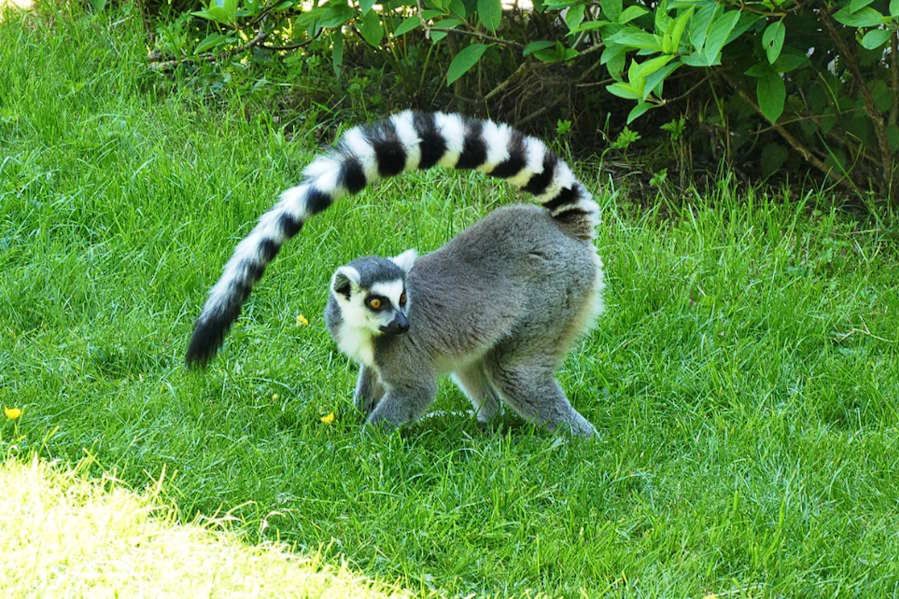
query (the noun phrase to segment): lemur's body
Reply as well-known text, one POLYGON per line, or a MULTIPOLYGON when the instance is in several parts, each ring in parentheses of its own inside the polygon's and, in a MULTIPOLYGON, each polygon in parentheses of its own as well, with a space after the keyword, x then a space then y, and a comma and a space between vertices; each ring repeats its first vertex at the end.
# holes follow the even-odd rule
POLYGON ((305 181, 283 193, 280 201, 237 248, 199 317, 188 353, 189 363, 204 363, 214 355, 252 285, 286 239, 297 233, 307 217, 320 211, 346 192, 353 193, 380 177, 435 165, 458 168, 476 168, 534 193, 544 209, 519 205, 498 209, 435 252, 417 259, 412 250, 392 259, 362 258, 336 270, 325 317, 339 348, 362 365, 355 400, 371 422, 399 425, 419 417, 434 398, 437 375, 450 373, 475 406, 480 420, 487 420, 499 410, 500 399, 528 419, 555 428, 562 426, 581 436, 593 434, 593 426, 571 407, 553 375, 574 339, 591 325, 601 306, 602 268, 591 239, 598 211, 595 203, 567 166, 538 141, 502 125, 450 115, 404 112, 371 126, 354 128, 345 134, 332 152, 317 159, 304 171, 305 181))

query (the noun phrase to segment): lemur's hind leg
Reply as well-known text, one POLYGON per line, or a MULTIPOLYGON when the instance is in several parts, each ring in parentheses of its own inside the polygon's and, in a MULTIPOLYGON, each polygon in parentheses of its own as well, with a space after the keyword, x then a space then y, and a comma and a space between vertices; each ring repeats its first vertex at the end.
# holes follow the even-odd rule
POLYGON ((414 421, 421 417, 429 405, 433 402, 436 392, 436 381, 432 378, 425 378, 414 381, 402 381, 395 383, 387 379, 385 385, 388 390, 374 408, 367 418, 368 425, 376 424, 389 428, 395 428, 414 421))
POLYGON ((552 431, 567 432, 577 436, 590 437, 597 434, 595 427, 572 407, 553 374, 553 368, 545 364, 526 361, 513 361, 501 357, 486 361, 488 376, 499 391, 504 401, 525 419, 544 426, 552 431))
POLYGON ((453 372, 452 378, 472 403, 477 421, 481 423, 486 423, 492 420, 501 413, 501 405, 496 392, 486 374, 484 365, 480 360, 472 364, 453 372))
POLYGON ((376 371, 370 367, 362 366, 360 370, 354 394, 354 404, 365 416, 369 415, 384 395, 385 390, 376 371))

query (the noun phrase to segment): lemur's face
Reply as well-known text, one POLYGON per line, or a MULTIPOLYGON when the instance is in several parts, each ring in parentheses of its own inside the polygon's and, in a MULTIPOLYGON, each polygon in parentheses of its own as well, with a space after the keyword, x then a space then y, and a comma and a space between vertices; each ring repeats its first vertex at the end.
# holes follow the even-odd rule
POLYGON ((415 260, 415 252, 411 250, 391 259, 372 257, 358 259, 347 265, 339 268, 332 279, 331 293, 341 310, 341 317, 345 326, 364 332, 372 336, 404 334, 409 328, 408 316, 410 301, 406 287, 406 275, 415 260))

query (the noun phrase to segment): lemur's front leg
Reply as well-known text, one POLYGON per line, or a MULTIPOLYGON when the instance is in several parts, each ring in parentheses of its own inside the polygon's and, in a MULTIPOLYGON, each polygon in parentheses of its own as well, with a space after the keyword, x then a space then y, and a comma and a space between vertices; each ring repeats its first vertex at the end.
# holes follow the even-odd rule
POLYGON ((380 377, 375 369, 363 365, 360 370, 354 394, 354 404, 367 418, 375 408, 375 407, 385 394, 384 386, 381 384, 380 377))
POLYGON ((387 392, 373 410, 367 420, 367 425, 379 425, 388 428, 395 428, 413 421, 419 418, 433 401, 436 394, 436 382, 434 378, 426 377, 413 382, 406 381, 393 385, 390 381, 386 381, 387 392))

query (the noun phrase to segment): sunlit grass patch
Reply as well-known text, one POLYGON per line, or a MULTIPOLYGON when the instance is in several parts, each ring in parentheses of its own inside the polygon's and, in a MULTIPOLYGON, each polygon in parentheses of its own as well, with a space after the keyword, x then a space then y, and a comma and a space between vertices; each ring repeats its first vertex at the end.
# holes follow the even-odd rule
POLYGON ((0 561, 4 569, 0 581, 0 597, 41 596, 134 596, 229 597, 233 596, 384 597, 391 595, 388 589, 351 572, 348 568, 325 566, 317 556, 299 556, 288 552, 284 546, 268 543, 257 546, 244 545, 235 535, 198 524, 177 524, 174 509, 161 503, 153 492, 140 494, 127 490, 111 479, 88 481, 75 471, 50 466, 37 460, 27 463, 9 460, 0 467, 0 561))

